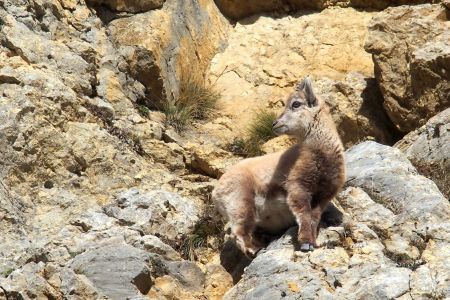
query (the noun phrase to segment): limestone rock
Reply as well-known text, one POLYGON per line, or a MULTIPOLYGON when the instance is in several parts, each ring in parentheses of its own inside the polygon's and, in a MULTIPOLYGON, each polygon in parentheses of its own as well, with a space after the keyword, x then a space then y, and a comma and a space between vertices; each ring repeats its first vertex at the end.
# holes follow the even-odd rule
POLYGON ((148 192, 141 192, 136 189, 131 189, 118 194, 115 202, 105 207, 106 214, 119 220, 120 222, 137 229, 147 234, 155 234, 162 235, 167 239, 175 240, 184 234, 188 234, 194 227, 199 218, 199 209, 190 201, 181 197, 177 194, 168 192, 163 190, 155 190, 148 192))
POLYGON ((52 67, 52 69, 57 69, 61 70, 60 75, 62 80, 68 87, 81 94, 88 95, 92 95, 92 87, 95 81, 95 71, 93 65, 90 64, 78 53, 71 52, 69 47, 61 43, 54 41, 36 33, 22 22, 18 22, 12 15, 7 15, 4 19, 2 28, 4 43, 8 44, 8 48, 17 53, 20 53, 22 59, 31 64, 45 63, 52 67), (44 47, 30 47, 30 45, 47 45, 44 47))
POLYGON ((170 172, 185 173, 185 164, 184 157, 185 153, 184 149, 175 143, 165 143, 158 140, 150 139, 146 136, 142 142, 142 149, 156 162, 165 165, 170 172))
POLYGON ((194 143, 189 143, 184 146, 192 153, 192 156, 188 165, 193 168, 198 170, 214 178, 218 178, 225 172, 227 168, 237 163, 241 159, 234 156, 230 153, 224 150, 215 148, 211 145, 202 145, 194 143))
POLYGON ((365 0, 350 0, 350 4, 354 7, 361 8, 372 8, 381 10, 386 8, 390 6, 413 5, 421 4, 426 3, 439 3, 443 1, 439 0, 379 0, 375 1, 365 0))
POLYGON ((284 150, 296 143, 295 139, 293 139, 287 136, 283 135, 283 136, 276 137, 268 141, 261 146, 261 149, 263 153, 273 153, 279 151, 284 150))
MULTIPOLYGON (((55 195, 50 189, 63 188, 73 194, 96 194, 95 198, 103 202, 115 193, 114 189, 136 184, 136 177, 150 185, 161 174, 161 170, 144 171, 152 168, 139 154, 139 145, 134 137, 145 135, 161 138, 161 126, 140 117, 132 102, 142 97, 139 87, 121 71, 123 60, 110 42, 100 21, 85 5, 77 4, 72 13, 51 1, 37 1, 35 5, 6 1, 1 13, 6 22, 2 27, 2 42, 6 47, 1 49, 0 77, 3 78, 0 99, 3 123, 0 129, 2 146, 0 150, 5 161, 4 178, 5 185, 14 186, 13 193, 22 194, 27 203, 31 203, 27 194, 32 189, 39 188, 47 198, 55 195), (25 43, 17 37, 21 34, 24 40, 38 41, 42 47, 34 47, 32 43, 25 43), (113 180, 111 175, 120 169, 124 171, 113 180), (148 181, 150 172, 153 179, 148 181), (40 14, 42 18, 32 17, 40 14)), ((164 177, 170 180, 170 175, 166 173, 164 177)), ((72 201, 74 205, 84 201, 72 201)))
POLYGON ((164 133, 163 138, 166 143, 175 143, 181 146, 183 144, 181 136, 173 129, 171 128, 169 128, 164 131, 164 133))
MULTIPOLYGON (((317 81, 319 90, 343 119, 346 114, 365 131, 360 136, 348 129, 350 144, 372 135, 378 141, 388 141, 375 105, 370 114, 356 113, 364 108, 364 90, 375 93, 370 84, 374 65, 362 48, 368 22, 374 13, 340 8, 327 9, 319 13, 298 13, 288 16, 251 18, 237 24, 230 40, 230 47, 224 48, 231 27, 211 0, 191 1, 142 1, 76 0, 0 0, 0 299, 103 299, 107 298, 160 299, 220 299, 231 286, 231 277, 218 262, 219 236, 211 236, 203 222, 215 226, 215 215, 207 210, 214 179, 240 159, 223 150, 230 137, 240 136, 251 110, 262 106, 276 110, 297 80, 310 72, 317 81), (186 74, 203 79, 205 75, 224 95, 214 119, 193 125, 184 136, 171 133, 161 112, 149 111, 141 104, 155 104, 162 100, 176 98, 180 82, 186 74), (192 239, 196 244, 207 244, 196 250, 198 262, 184 261, 186 243, 192 239), (339 95, 334 106, 330 95, 339 95)), ((360 297, 444 298, 448 296, 448 277, 450 228, 447 202, 431 182, 418 174, 400 152, 374 144, 363 144, 349 152, 352 179, 335 203, 344 216, 344 222, 322 230, 318 239, 324 247, 306 255, 294 251, 295 228, 262 251, 230 294, 250 295, 289 296, 351 298, 356 290, 360 297), (393 275, 398 288, 394 290, 386 278, 393 275)), ((435 75, 424 71, 435 60, 439 63, 446 46, 438 41, 415 51, 417 79, 435 75)), ((437 148, 445 138, 445 127, 433 125, 432 146, 437 148)), ((239 268, 251 263, 248 259, 239 263, 239 268)), ((423 143, 419 137, 412 144, 423 143)))
MULTIPOLYGON (((170 170, 170 163, 164 164, 158 161, 175 153, 177 170, 185 176, 184 153, 180 146, 161 142, 164 126, 159 113, 140 114, 138 108, 145 96, 143 84, 133 78, 126 50, 113 43, 98 11, 86 6, 85 1, 61 0, 24 1, 4 0, 0 6, 0 135, 0 298, 102 299, 106 297, 102 288, 112 291, 100 280, 109 281, 111 274, 107 268, 116 267, 113 278, 121 282, 115 286, 146 298, 138 289, 149 289, 153 279, 166 276, 186 295, 196 294, 202 296, 205 291, 204 279, 205 273, 193 263, 182 260, 179 253, 162 241, 177 239, 190 232, 198 221, 201 203, 211 189, 210 179, 185 179, 170 170), (125 277, 145 277, 148 265, 143 262, 141 272, 134 264, 133 257, 139 260, 145 255, 156 257, 168 272, 152 272, 153 278, 144 284, 121 281, 125 277), (145 215, 132 196, 126 208, 115 207, 117 194, 125 193, 134 187, 150 192, 150 198, 140 203, 150 207, 145 215), (101 276, 91 281, 97 275, 89 272, 89 262, 78 270, 84 274, 77 274, 70 267, 73 260, 80 260, 88 257, 101 276), (106 207, 116 208, 118 218, 105 215, 106 207), (140 234, 147 229, 159 236, 140 234), (117 265, 109 259, 125 262, 125 266, 117 265), (186 198, 175 192, 191 197, 186 198)), ((216 288, 209 287, 208 293, 223 293, 230 282, 215 282, 216 288)), ((189 11, 180 9, 193 24, 197 18, 195 7, 189 11)), ((184 29, 184 39, 173 38, 182 43, 190 43, 189 29, 184 29)), ((201 53, 204 65, 209 64, 206 51, 201 53)), ((174 25, 179 18, 175 15, 168 26, 174 25)), ((198 35, 204 30, 196 28, 198 35)))
POLYGON ((24 218, 24 214, 22 210, 24 210, 23 202, 18 199, 12 199, 9 194, 9 192, 4 189, 0 179, 0 226, 1 230, 0 241, 0 278, 6 276, 26 261, 17 259, 24 256, 31 245, 30 239, 27 236, 28 232, 24 218))
POLYGON ((341 292, 340 290, 338 295, 343 299, 347 297, 354 297, 357 299, 375 299, 379 298, 390 299, 400 297, 408 293, 410 289, 409 284, 409 278, 411 273, 411 270, 404 268, 395 268, 389 267, 387 268, 381 268, 376 272, 367 277, 358 285, 350 287, 347 291, 344 286, 341 292), (354 291, 353 288, 357 288, 354 291))
MULTIPOLYGON (((284 298, 291 299, 300 298, 331 297, 331 293, 328 290, 328 285, 321 279, 323 274, 320 269, 316 270, 314 265, 306 259, 299 259, 294 256, 294 249, 292 242, 295 235, 295 229, 288 231, 284 236, 277 241, 272 243, 268 248, 261 252, 257 256, 246 269, 243 278, 225 295, 224 299, 249 299, 253 298, 264 299, 279 299, 284 298)), ((342 259, 348 259, 347 253, 342 259)), ((337 262, 340 259, 336 257, 337 262)))
POLYGON ((383 99, 376 82, 373 78, 366 77, 359 73, 352 72, 346 75, 345 80, 339 81, 322 78, 315 80, 315 89, 317 94, 327 103, 345 147, 348 147, 359 142, 366 140, 373 140, 385 144, 392 144, 395 137, 395 129, 386 114, 382 106, 383 99))
POLYGON ((222 299, 223 295, 232 287, 232 279, 230 275, 225 270, 221 265, 217 264, 208 264, 206 267, 206 272, 205 293, 208 299, 214 299, 218 300, 222 299))
POLYGON ((377 201, 396 214, 411 220, 415 219, 419 222, 430 223, 436 218, 444 218, 450 211, 445 199, 433 182, 418 174, 416 170, 406 157, 400 150, 381 145, 374 142, 366 142, 350 148, 346 153, 347 175, 347 184, 353 186, 360 187, 373 199, 378 199, 377 201))
POLYGON ((435 286, 435 282, 431 278, 430 274, 431 270, 426 266, 420 266, 417 271, 412 274, 411 279, 411 288, 412 290, 411 295, 413 298, 418 297, 426 298, 430 298, 438 296, 442 296, 442 294, 436 293, 435 286))
POLYGON ((349 134, 355 143, 364 134, 373 135, 381 141, 389 140, 389 134, 383 130, 383 117, 376 104, 380 100, 375 96, 376 90, 371 82, 366 83, 364 78, 373 78, 373 63, 369 54, 362 49, 367 32, 366 27, 374 13, 351 9, 333 8, 317 13, 308 14, 300 12, 292 15, 251 17, 236 24, 230 35, 227 48, 212 59, 209 79, 221 93, 220 113, 231 119, 228 126, 232 131, 210 127, 210 135, 226 137, 231 142, 235 136, 242 137, 256 110, 260 108, 267 108, 280 111, 288 94, 292 92, 293 86, 307 75, 311 75, 315 83, 327 78, 329 83, 324 83, 321 92, 334 104, 345 100, 347 111, 336 107, 337 119, 341 120, 347 118, 351 124, 361 123, 365 126, 352 127, 349 134), (364 112, 357 115, 358 107, 369 102, 373 103, 373 113, 364 112), (364 91, 374 91, 374 95, 370 97, 366 94, 359 95, 364 91), (351 72, 357 72, 363 75, 346 75, 351 72), (340 91, 333 83, 344 87, 340 91), (363 128, 358 134, 354 131, 363 128), (335 99, 334 93, 339 93, 335 99))
MULTIPOLYGON (((166 260, 157 254, 147 252, 126 244, 115 243, 108 245, 98 245, 80 254, 76 254, 72 260, 64 267, 48 262, 28 263, 21 268, 13 271, 7 278, 0 278, 0 297, 27 299, 52 297, 54 299, 64 299, 68 298, 83 299, 123 299, 127 298, 140 299, 148 298, 159 299, 170 294, 181 295, 185 297, 203 297, 207 295, 214 295, 213 290, 203 291, 203 285, 209 285, 205 278, 205 273, 193 262, 178 260, 174 261, 166 260), (167 290, 175 286, 174 290, 167 290)), ((229 286, 230 280, 222 276, 222 282, 215 282, 217 300, 224 294, 223 287, 229 286)), ((218 266, 214 278, 223 273, 222 267, 218 266)))
POLYGON ((374 17, 369 26, 369 33, 365 48, 368 52, 372 53, 375 65, 375 75, 379 83, 384 99, 384 106, 393 123, 397 126, 399 130, 406 133, 422 125, 432 116, 450 106, 450 48, 448 44, 450 28, 447 9, 442 5, 434 5, 404 6, 387 9, 374 17))
POLYGON ((71 266, 75 273, 85 275, 101 293, 112 299, 123 299, 141 294, 147 294, 151 287, 152 283, 151 277, 152 273, 152 261, 150 256, 147 252, 140 250, 128 245, 112 245, 88 251, 75 257, 71 266))
POLYGON ((101 4, 106 5, 113 10, 121 12, 140 13, 148 11, 154 9, 161 8, 166 0, 87 0, 88 3, 99 5, 101 4))
POLYGON ((130 66, 130 74, 147 88, 147 102, 149 106, 160 107, 164 99, 174 100, 178 96, 180 80, 187 80, 186 76, 203 78, 204 71, 209 64, 210 60, 223 45, 227 35, 228 23, 215 6, 212 0, 204 1, 181 1, 168 0, 162 9, 151 11, 133 16, 112 21, 109 25, 111 36, 115 43, 122 46, 121 50, 130 66), (141 24, 146 24, 145 28, 141 24))
POLYGON ((167 262, 166 267, 166 275, 156 278, 153 286, 148 295, 152 299, 162 299, 173 298, 178 299, 191 298, 201 298, 202 296, 201 289, 205 282, 205 276, 198 266, 192 262, 184 261, 182 262, 167 262))
POLYGON ((1 223, 4 230, 8 229, 14 231, 20 231, 20 227, 24 225, 23 219, 22 204, 18 200, 13 198, 9 192, 5 187, 2 182, 2 177, 0 177, 0 225, 1 223))
MULTIPOLYGON (((44 299, 51 298, 55 299, 72 298, 84 299, 91 298, 98 298, 102 299, 101 295, 87 279, 77 275, 70 269, 66 267, 62 268, 54 264, 46 264, 42 262, 36 263, 32 262, 25 265, 19 270, 14 271, 7 279, 0 279, 1 291, 5 293, 6 299, 44 299)), ((0 292, 0 297, 3 295, 0 292)))
POLYGON ((349 216, 353 220, 367 224, 371 227, 377 227, 387 229, 393 225, 393 221, 394 213, 383 205, 372 200, 366 192, 360 188, 348 187, 337 196, 337 200, 344 210, 348 211, 349 216))
POLYGON ((168 260, 181 260, 179 253, 175 251, 172 247, 162 242, 157 236, 151 235, 147 235, 140 237, 133 237, 126 242, 137 248, 145 250, 151 253, 155 253, 160 255, 168 260))
POLYGON ((206 122, 200 122, 196 124, 192 129, 188 129, 185 133, 184 138, 185 143, 188 141, 194 141, 198 144, 211 144, 218 147, 222 149, 228 149, 231 141, 236 134, 234 130, 233 120, 227 116, 222 114, 223 107, 219 104, 218 114, 213 116, 210 120, 206 120, 206 122))
MULTIPOLYGON (((137 108, 145 96, 145 87, 131 76, 129 63, 111 40, 101 19, 82 1, 61 0, 25 1, 5 0, 0 6, 1 31, 0 36, 0 174, 0 262, 1 291, 10 299, 36 297, 93 299, 103 297, 103 293, 84 275, 75 274, 68 266, 72 259, 100 247, 119 247, 127 244, 142 248, 142 252, 163 257, 181 264, 179 254, 162 240, 188 233, 197 221, 201 209, 197 206, 207 190, 204 182, 193 184, 171 172, 166 165, 155 160, 165 154, 150 146, 161 142, 165 121, 154 112, 141 116, 137 108), (114 206, 117 193, 129 191, 133 187, 154 191, 155 219, 161 223, 151 225, 138 218, 144 209, 130 204, 127 211, 129 221, 137 223, 129 225, 103 213, 109 203, 114 206), (156 230, 160 237, 142 235, 141 223, 156 230), (163 189, 168 192, 165 197, 157 193, 163 189), (194 197, 187 199, 174 192, 194 197)), ((179 147, 173 150, 183 163, 183 155, 179 147)), ((182 279, 187 273, 174 270, 174 274, 182 279)), ((195 286, 196 293, 203 294, 203 286, 195 286)))
POLYGON ((394 145, 405 153, 408 158, 421 174, 430 178, 434 181, 445 195, 450 199, 450 150, 450 109, 446 109, 432 118, 423 126, 403 137, 404 138, 394 145))

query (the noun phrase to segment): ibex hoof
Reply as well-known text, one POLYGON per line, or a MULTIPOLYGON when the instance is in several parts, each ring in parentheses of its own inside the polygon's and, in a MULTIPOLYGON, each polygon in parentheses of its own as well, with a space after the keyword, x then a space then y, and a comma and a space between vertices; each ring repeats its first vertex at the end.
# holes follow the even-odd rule
POLYGON ((314 249, 314 248, 313 244, 307 243, 303 243, 302 245, 301 243, 300 250, 300 251, 304 252, 313 251, 314 249))

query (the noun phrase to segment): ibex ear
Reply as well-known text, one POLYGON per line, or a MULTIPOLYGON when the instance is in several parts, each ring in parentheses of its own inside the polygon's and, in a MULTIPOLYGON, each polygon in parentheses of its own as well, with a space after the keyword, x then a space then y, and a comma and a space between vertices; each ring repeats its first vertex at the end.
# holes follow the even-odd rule
POLYGON ((309 108, 310 107, 318 106, 319 105, 319 101, 314 92, 313 89, 311 80, 309 76, 306 76, 302 83, 304 86, 304 91, 309 108))
POLYGON ((301 80, 303 81, 298 82, 295 88, 297 91, 300 91, 304 90, 305 86, 305 80, 301 80))

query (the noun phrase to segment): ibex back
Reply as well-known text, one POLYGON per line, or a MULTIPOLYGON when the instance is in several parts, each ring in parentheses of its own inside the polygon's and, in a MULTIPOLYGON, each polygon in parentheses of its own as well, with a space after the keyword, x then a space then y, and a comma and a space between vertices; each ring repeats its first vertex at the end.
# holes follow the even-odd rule
POLYGON ((213 199, 218 210, 231 224, 231 229, 239 248, 248 256, 253 256, 261 248, 261 244, 254 236, 254 229, 258 227, 268 232, 280 232, 297 223, 299 227, 298 238, 302 252, 314 250, 321 215, 329 202, 343 186, 345 177, 343 146, 326 104, 314 94, 310 79, 308 77, 296 86, 296 90, 288 97, 284 111, 273 124, 273 130, 277 135, 286 134, 298 137, 299 143, 286 150, 259 157, 246 159, 229 169, 219 180, 213 192, 213 199))

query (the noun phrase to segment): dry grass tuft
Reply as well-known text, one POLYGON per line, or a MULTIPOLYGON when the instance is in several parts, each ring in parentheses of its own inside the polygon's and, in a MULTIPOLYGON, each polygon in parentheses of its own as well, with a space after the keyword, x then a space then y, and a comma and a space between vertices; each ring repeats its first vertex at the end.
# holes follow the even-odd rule
POLYGON ((236 138, 228 147, 228 151, 229 150, 238 155, 246 157, 251 157, 258 156, 263 154, 261 148, 263 144, 275 136, 272 129, 272 123, 276 120, 277 116, 275 112, 268 109, 261 109, 256 111, 251 123, 246 130, 244 139, 240 138, 236 138))
POLYGON ((202 120, 206 119, 216 110, 218 101, 220 98, 220 93, 215 90, 213 86, 205 83, 203 79, 199 76, 193 75, 197 72, 191 70, 191 72, 183 70, 181 75, 179 96, 175 100, 164 103, 162 109, 163 112, 166 116, 166 123, 171 126, 173 126, 178 132, 182 131, 194 120, 202 120))
MULTIPOLYGON (((200 249, 210 248, 212 246, 207 243, 210 238, 217 238, 221 241, 223 241, 223 234, 224 223, 221 218, 218 214, 213 205, 209 205, 208 207, 200 219, 192 233, 186 236, 183 240, 180 247, 179 251, 184 259, 187 259, 193 261, 197 261, 197 256, 196 251, 200 249)), ((217 249, 212 250, 218 250, 223 245, 219 244, 220 245, 216 245, 217 249)))

